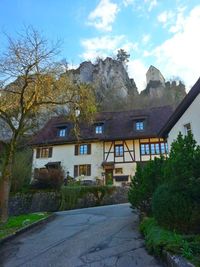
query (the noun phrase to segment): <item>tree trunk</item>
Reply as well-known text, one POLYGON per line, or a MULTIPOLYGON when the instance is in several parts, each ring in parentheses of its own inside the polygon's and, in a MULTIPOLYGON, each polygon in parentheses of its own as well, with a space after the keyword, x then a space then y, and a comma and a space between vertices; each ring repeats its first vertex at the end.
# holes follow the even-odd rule
POLYGON ((0 186, 0 222, 2 223, 6 223, 8 219, 8 212, 9 206, 8 208, 9 202, 10 185, 10 179, 5 179, 1 181, 0 186))
POLYGON ((12 141, 8 148, 6 155, 6 158, 3 167, 2 174, 0 178, 0 222, 3 223, 7 222, 9 213, 8 215, 9 196, 11 184, 12 172, 12 168, 14 157, 15 146, 13 142, 12 141))

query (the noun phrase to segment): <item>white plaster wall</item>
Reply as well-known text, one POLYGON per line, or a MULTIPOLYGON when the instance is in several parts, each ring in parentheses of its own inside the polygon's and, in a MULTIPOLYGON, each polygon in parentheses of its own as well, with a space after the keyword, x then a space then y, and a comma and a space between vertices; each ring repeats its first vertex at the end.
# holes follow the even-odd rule
POLYGON ((45 166, 48 162, 51 162, 60 161, 63 168, 64 168, 65 172, 69 171, 69 175, 73 177, 74 175, 74 165, 91 164, 91 176, 87 177, 86 176, 83 178, 95 179, 95 177, 97 177, 101 178, 101 174, 103 170, 101 165, 103 161, 103 145, 102 141, 97 143, 91 143, 91 154, 89 155, 74 155, 75 144, 72 144, 53 146, 53 150, 52 157, 50 158, 36 158, 36 149, 34 149, 33 160, 33 169, 36 168, 41 168, 45 166))
MULTIPOLYGON (((115 174, 115 169, 113 172, 113 176, 129 175, 129 181, 127 182, 131 182, 131 177, 135 175, 136 169, 136 162, 132 162, 134 163, 115 163, 115 168, 121 168, 123 169, 123 173, 121 174, 115 174)), ((121 182, 116 182, 114 178, 113 181, 114 185, 119 186, 121 185, 121 182)))
POLYGON ((177 123, 174 126, 171 130, 168 135, 168 140, 169 150, 173 141, 176 140, 177 137, 180 131, 184 136, 185 134, 184 124, 190 123, 191 124, 192 132, 196 141, 197 141, 198 145, 200 145, 200 93, 189 107, 184 113, 177 123))

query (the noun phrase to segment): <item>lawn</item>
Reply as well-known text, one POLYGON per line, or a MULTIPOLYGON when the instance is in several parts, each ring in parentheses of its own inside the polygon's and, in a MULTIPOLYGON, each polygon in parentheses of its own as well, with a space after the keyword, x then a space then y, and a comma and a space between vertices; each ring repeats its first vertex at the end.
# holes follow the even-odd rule
POLYGON ((21 229, 29 225, 42 219, 47 218, 50 214, 51 213, 43 212, 37 212, 39 213, 25 214, 27 215, 14 216, 10 217, 7 223, 2 225, 0 223, 0 239, 15 233, 16 231, 21 229))

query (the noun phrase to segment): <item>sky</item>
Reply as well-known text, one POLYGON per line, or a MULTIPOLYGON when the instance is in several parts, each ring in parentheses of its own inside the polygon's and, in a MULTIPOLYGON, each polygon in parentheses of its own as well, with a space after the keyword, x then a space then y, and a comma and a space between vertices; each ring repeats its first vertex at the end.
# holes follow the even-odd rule
POLYGON ((175 79, 180 79, 185 83, 187 92, 200 76, 200 0, 8 0, 0 0, 0 8, 1 12, 0 21, 0 52, 6 48, 5 31, 9 36, 14 37, 26 26, 32 25, 36 29, 40 31, 45 37, 51 41, 61 40, 62 45, 61 50, 60 59, 66 59, 70 68, 77 68, 80 63, 86 60, 91 60, 93 63, 97 57, 104 58, 108 56, 114 57, 117 53, 118 49, 125 49, 130 55, 128 66, 129 77, 134 78, 139 91, 144 90, 146 83, 146 72, 151 64, 160 70, 166 80, 175 79))

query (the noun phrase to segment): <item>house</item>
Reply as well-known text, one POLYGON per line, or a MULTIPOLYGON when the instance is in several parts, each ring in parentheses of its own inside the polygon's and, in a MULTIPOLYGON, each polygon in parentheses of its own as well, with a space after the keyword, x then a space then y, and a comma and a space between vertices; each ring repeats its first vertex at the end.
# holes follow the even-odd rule
POLYGON ((122 182, 130 182, 130 178, 135 174, 137 164, 146 162, 162 154, 166 155, 168 151, 167 145, 162 138, 157 137, 159 132, 172 113, 171 106, 161 107, 137 110, 118 112, 105 112, 97 113, 93 124, 89 125, 83 122, 79 122, 80 135, 78 140, 73 133, 73 124, 64 117, 55 117, 50 120, 40 132, 36 135, 31 144, 33 148, 33 171, 46 167, 49 168, 56 168, 61 165, 65 171, 65 173, 73 177, 80 177, 93 180, 97 179, 102 179, 107 183, 110 181, 117 185, 121 185, 122 182))
POLYGON ((197 142, 198 145, 200 145, 200 77, 198 80, 188 93, 180 104, 176 109, 162 129, 160 133, 160 137, 161 136, 168 139, 168 143, 169 147, 170 147, 172 143, 177 137, 180 131, 183 135, 187 135, 190 131, 193 134, 194 138, 197 142))

